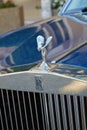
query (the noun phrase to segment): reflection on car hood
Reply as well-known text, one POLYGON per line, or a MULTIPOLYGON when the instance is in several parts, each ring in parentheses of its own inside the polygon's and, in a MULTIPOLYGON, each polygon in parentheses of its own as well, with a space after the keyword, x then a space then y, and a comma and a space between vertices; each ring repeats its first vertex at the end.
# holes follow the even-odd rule
POLYGON ((71 19, 59 17, 53 17, 53 18, 35 23, 29 26, 24 27, 20 29, 13 31, 3 35, 1 35, 0 40, 0 46, 1 50, 3 47, 4 49, 0 54, 1 59, 0 60, 1 68, 6 68, 12 66, 16 66, 38 62, 41 60, 41 55, 39 51, 38 53, 37 46, 36 38, 39 34, 40 35, 44 36, 45 40, 50 36, 54 37, 53 38, 51 43, 47 48, 48 52, 47 59, 48 62, 57 61, 59 58, 60 56, 60 59, 65 55, 73 50, 75 51, 75 49, 82 45, 86 43, 87 38, 86 33, 87 35, 87 26, 70 20, 71 19), (4 56, 3 54, 4 51, 4 56), (11 48, 13 49, 10 49, 11 48), (8 50, 10 51, 7 51, 8 50))

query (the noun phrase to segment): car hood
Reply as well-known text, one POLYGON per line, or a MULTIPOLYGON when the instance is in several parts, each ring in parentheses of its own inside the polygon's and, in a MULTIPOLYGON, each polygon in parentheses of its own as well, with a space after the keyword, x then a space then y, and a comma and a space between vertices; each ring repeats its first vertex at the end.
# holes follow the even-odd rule
POLYGON ((38 62, 42 59, 41 54, 42 53, 37 50, 37 43, 36 39, 38 35, 42 35, 45 39, 45 40, 50 36, 54 37, 53 38, 51 42, 47 48, 48 53, 47 56, 47 61, 50 62, 55 62, 59 60, 63 57, 70 53, 73 49, 74 52, 79 46, 81 46, 86 43, 87 39, 87 35, 86 37, 87 31, 87 25, 81 24, 71 20, 67 18, 60 17, 56 16, 58 17, 53 17, 50 19, 49 19, 42 21, 37 22, 28 26, 23 27, 19 29, 9 32, 5 34, 1 35, 0 40, 0 49, 2 50, 0 54, 0 58, 1 68, 5 67, 16 66, 27 64, 32 64, 30 63, 38 62))

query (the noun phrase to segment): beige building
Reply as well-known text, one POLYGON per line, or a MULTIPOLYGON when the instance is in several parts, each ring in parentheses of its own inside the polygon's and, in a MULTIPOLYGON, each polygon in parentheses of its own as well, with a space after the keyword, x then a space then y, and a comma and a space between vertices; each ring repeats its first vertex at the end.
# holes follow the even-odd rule
MULTIPOLYGON (((3 31, 3 33, 8 30, 8 31, 12 29, 20 27, 20 26, 28 24, 41 20, 45 19, 44 18, 42 14, 42 12, 41 8, 36 8, 39 7, 42 5, 41 2, 43 0, 12 0, 15 4, 23 7, 24 20, 22 17, 22 21, 25 21, 24 22, 24 24, 22 24, 23 22, 21 24, 20 20, 19 22, 17 18, 15 20, 14 16, 19 14, 17 12, 15 8, 15 14, 11 14, 12 17, 9 18, 7 17, 11 15, 9 15, 12 11, 13 10, 7 11, 7 13, 5 15, 5 21, 2 16, 3 15, 4 17, 4 10, 0 15, 1 18, 0 23, 1 21, 0 26, 1 26, 0 29, 0 35, 3 31)), ((45 13, 45 16, 47 16, 49 15, 51 18, 51 14, 50 16, 47 11, 47 15, 45 13)), ((5 2, 8 0, 1 0, 5 2)), ((48 5, 47 3, 47 9, 48 7, 49 3, 48 5)), ((20 12, 22 12, 21 10, 20 12)))
MULTIPOLYGON (((11 0, 15 2, 14 3, 18 5, 22 5, 24 9, 24 18, 25 24, 28 23, 29 23, 42 19, 41 13, 40 9, 35 8, 38 6, 40 6, 40 2, 41 4, 40 0, 11 0)), ((4 2, 8 0, 3 0, 4 2)))

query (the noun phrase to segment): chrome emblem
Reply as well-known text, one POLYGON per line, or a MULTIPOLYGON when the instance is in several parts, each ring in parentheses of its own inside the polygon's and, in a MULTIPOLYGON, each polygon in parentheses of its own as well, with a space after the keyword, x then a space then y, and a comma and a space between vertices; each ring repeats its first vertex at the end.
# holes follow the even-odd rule
POLYGON ((46 41, 46 42, 45 44, 45 40, 43 36, 39 35, 38 37, 37 35, 37 47, 38 51, 41 51, 42 59, 43 60, 40 66, 40 69, 44 71, 48 71, 49 69, 49 67, 46 62, 47 49, 46 48, 51 41, 52 40, 52 36, 48 37, 46 41))
POLYGON ((41 75, 35 75, 35 79, 36 89, 41 91, 42 89, 43 91, 43 87, 42 76, 41 75))

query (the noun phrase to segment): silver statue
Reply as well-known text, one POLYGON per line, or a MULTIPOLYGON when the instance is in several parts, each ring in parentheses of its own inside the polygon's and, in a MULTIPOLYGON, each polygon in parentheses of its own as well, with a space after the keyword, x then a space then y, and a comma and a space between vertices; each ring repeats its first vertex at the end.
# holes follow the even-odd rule
POLYGON ((46 48, 51 41, 52 40, 52 36, 48 37, 46 41, 46 42, 45 44, 45 40, 43 36, 39 35, 38 37, 37 35, 37 47, 38 51, 41 51, 43 61, 42 62, 40 66, 41 70, 48 71, 49 69, 49 67, 46 62, 46 58, 47 52, 46 48))

